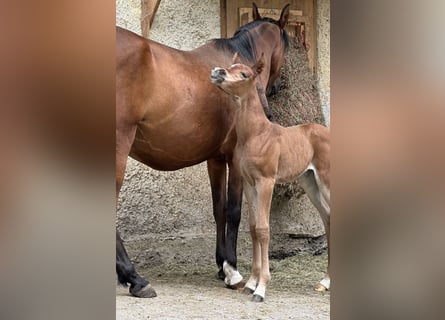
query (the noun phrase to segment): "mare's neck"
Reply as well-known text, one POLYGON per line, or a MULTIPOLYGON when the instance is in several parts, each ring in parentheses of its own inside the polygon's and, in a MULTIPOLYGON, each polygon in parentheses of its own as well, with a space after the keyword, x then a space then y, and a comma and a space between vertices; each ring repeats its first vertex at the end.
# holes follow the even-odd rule
POLYGON ((251 138, 261 134, 271 124, 264 113, 264 111, 255 85, 253 85, 247 94, 241 97, 236 97, 238 106, 236 113, 236 132, 238 141, 242 144, 246 142, 251 138))

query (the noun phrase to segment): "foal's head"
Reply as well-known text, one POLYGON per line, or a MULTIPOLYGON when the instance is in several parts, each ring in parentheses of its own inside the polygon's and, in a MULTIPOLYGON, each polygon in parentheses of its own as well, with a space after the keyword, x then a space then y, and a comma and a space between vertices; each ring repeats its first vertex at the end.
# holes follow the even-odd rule
POLYGON ((250 90, 255 90, 255 94, 257 94, 255 78, 263 71, 265 62, 264 59, 264 54, 262 54, 258 61, 251 67, 240 63, 237 54, 235 54, 232 65, 227 69, 216 67, 211 72, 211 82, 229 94, 235 97, 243 98, 250 90))

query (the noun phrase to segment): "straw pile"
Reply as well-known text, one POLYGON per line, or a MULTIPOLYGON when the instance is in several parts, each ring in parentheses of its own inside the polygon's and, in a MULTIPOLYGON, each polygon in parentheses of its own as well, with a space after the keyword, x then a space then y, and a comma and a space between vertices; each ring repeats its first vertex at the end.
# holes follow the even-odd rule
POLYGON ((289 38, 289 49, 285 57, 285 62, 281 71, 281 82, 280 89, 277 94, 269 98, 268 101, 274 117, 274 121, 284 126, 290 126, 305 123, 319 123, 323 124, 324 120, 321 109, 321 105, 317 89, 317 85, 309 66, 308 56, 306 50, 302 44, 295 38, 289 38))

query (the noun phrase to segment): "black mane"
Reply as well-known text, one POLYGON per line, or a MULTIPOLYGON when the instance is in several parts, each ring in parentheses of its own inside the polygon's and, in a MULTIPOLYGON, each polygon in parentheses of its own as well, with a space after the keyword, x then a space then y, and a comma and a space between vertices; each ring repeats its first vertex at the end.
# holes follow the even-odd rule
MULTIPOLYGON (((250 30, 263 23, 272 23, 278 26, 278 22, 271 18, 266 17, 256 20, 252 21, 245 25, 240 27, 234 34, 233 38, 228 38, 214 39, 213 41, 217 49, 222 50, 226 50, 232 53, 238 52, 239 56, 246 59, 250 62, 254 63, 257 57, 255 55, 256 49, 255 42, 252 37, 250 30)), ((288 36, 285 30, 282 30, 281 34, 286 50, 289 46, 288 36)))

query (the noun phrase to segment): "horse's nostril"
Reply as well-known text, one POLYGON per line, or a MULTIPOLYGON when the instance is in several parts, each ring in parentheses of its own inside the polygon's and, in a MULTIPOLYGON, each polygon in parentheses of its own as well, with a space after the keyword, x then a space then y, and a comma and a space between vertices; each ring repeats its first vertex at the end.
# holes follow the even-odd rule
POLYGON ((225 75, 226 73, 225 69, 219 69, 218 72, 219 75, 225 75))

